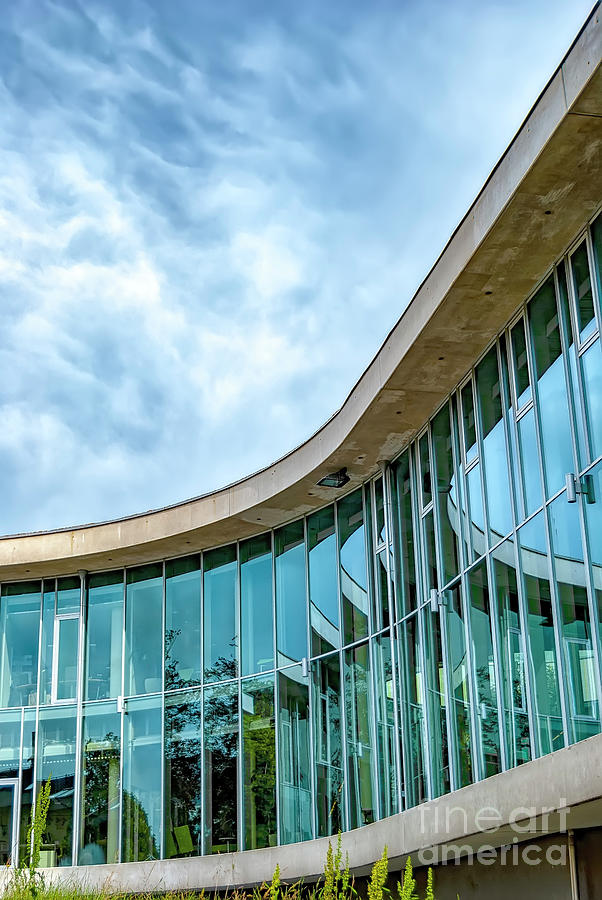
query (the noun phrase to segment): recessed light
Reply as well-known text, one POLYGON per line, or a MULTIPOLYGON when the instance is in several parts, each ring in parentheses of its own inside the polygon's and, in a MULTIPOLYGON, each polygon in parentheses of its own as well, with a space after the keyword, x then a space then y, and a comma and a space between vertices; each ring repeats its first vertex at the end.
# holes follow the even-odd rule
POLYGON ((552 211, 551 210, 547 210, 543 213, 546 215, 551 215, 552 213, 552 211))
POLYGON ((485 290, 485 295, 489 296, 490 295, 493 293, 491 290, 487 290, 486 292, 485 290))
POLYGON ((347 474, 346 466, 336 472, 326 475, 317 482, 319 486, 339 488, 348 483, 351 480, 347 474))

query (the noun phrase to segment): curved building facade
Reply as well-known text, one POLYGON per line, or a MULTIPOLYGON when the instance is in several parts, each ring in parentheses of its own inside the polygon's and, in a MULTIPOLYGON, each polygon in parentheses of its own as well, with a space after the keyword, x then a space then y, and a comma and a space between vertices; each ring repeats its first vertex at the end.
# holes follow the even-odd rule
MULTIPOLYGON (((272 467, 225 490, 164 510, 100 526, 0 539, 0 861, 14 863, 26 850, 26 827, 37 790, 50 777, 51 800, 41 864, 49 868, 192 859, 277 847, 322 838, 409 816, 411 810, 520 767, 544 765, 534 760, 599 734, 602 727, 602 277, 600 24, 597 8, 417 295, 342 409, 311 440, 272 467)), ((262 880, 256 872, 235 882, 262 880)), ((407 838, 398 854, 414 849, 407 838)))

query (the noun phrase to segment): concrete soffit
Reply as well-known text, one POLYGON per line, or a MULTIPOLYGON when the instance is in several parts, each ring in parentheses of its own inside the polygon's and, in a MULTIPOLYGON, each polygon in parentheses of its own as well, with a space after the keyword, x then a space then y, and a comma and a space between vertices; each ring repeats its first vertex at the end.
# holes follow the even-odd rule
POLYGON ((394 458, 423 425, 599 208, 602 197, 602 30, 598 3, 562 62, 416 294, 339 411, 306 442, 267 468, 219 491, 166 508, 110 522, 48 532, 0 538, 0 581, 114 568, 184 554, 251 535, 299 517, 331 501, 341 492, 316 486, 325 473, 347 467, 353 488, 376 472, 380 462, 394 458))

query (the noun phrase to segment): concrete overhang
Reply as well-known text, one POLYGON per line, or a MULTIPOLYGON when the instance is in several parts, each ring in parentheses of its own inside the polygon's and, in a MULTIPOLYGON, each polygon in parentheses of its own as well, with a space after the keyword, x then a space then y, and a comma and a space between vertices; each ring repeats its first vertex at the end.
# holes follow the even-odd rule
MULTIPOLYGON (((581 742, 419 806, 342 835, 343 859, 348 852, 353 874, 359 876, 367 874, 387 845, 391 871, 400 870, 409 854, 415 865, 462 859, 486 847, 497 848, 527 841, 536 842, 550 835, 566 836, 567 831, 602 825, 602 734, 581 742)), ((322 875, 329 842, 337 839, 322 838, 314 840, 265 849, 191 858, 106 865, 42 869, 46 883, 62 882, 105 893, 152 893, 206 889, 223 891, 237 887, 247 887, 270 880, 277 864, 284 882, 314 881, 322 875)), ((0 877, 0 888, 11 878, 10 870, 0 877)))
POLYGON ((340 410, 309 440, 267 468, 221 490, 171 507, 105 523, 0 539, 0 580, 11 580, 114 568, 175 556, 235 540, 294 519, 332 500, 340 491, 315 486, 323 475, 347 466, 352 488, 372 475, 382 461, 391 459, 410 441, 568 246, 599 206, 602 196, 602 90, 600 5, 596 6, 567 54, 428 275, 340 410))

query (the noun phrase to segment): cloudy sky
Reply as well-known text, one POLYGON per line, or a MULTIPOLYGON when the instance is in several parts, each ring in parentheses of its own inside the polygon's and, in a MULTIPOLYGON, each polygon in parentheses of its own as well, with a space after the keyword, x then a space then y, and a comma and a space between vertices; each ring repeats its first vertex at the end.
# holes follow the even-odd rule
POLYGON ((0 531, 5 534, 95 521, 157 507, 217 488, 267 464, 302 441, 337 409, 403 310, 551 74, 591 8, 592 0, 508 0, 504 2, 389 0, 3 0, 0 27, 0 531))

